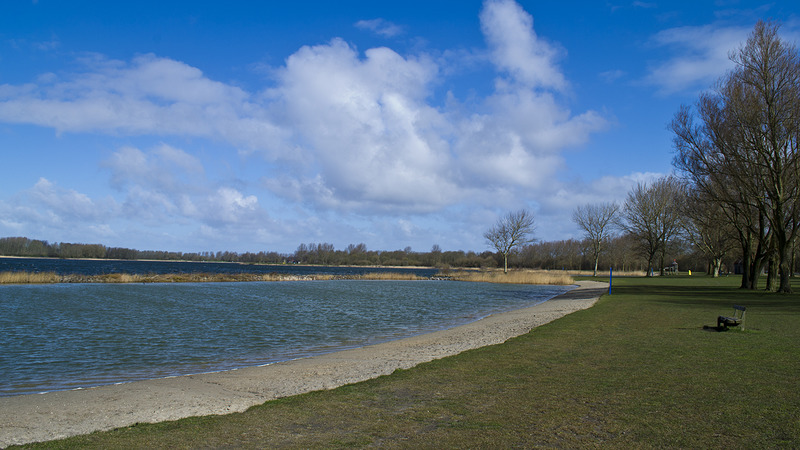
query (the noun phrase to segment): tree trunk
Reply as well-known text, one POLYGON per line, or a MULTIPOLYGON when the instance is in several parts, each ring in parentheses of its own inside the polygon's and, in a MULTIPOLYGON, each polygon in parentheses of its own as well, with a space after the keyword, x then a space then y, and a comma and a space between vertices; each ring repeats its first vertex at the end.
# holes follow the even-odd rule
POLYGON ((652 269, 653 264, 653 260, 655 256, 654 254, 651 254, 648 259, 647 266, 648 264, 647 273, 646 277, 652 277, 653 275, 653 267, 652 269))
POLYGON ((713 258, 712 267, 712 277, 715 278, 719 277, 720 273, 720 270, 722 262, 722 258, 713 258))
POLYGON ((778 288, 778 284, 777 283, 778 279, 777 274, 778 263, 774 255, 770 257, 767 264, 768 270, 766 285, 766 290, 770 292, 776 292, 778 288))
POLYGON ((791 270, 789 262, 789 257, 785 254, 788 253, 788 248, 785 248, 783 254, 781 256, 779 264, 779 269, 780 285, 777 292, 786 293, 792 293, 791 282, 791 270))

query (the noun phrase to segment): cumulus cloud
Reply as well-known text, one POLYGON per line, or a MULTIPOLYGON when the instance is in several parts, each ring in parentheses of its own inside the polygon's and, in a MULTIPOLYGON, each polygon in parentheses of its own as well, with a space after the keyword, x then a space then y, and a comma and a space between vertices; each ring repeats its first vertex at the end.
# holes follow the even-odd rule
POLYGON ((500 191, 509 193, 544 185, 561 164, 560 150, 586 142, 590 134, 606 127, 608 121, 595 111, 574 115, 553 96, 568 86, 554 61, 557 52, 534 34, 532 18, 516 3, 508 1, 488 1, 481 15, 482 28, 490 48, 490 58, 499 72, 509 76, 495 84, 495 93, 484 99, 477 109, 465 113, 456 100, 445 107, 432 107, 428 99, 438 77, 449 70, 424 57, 404 57, 387 48, 372 48, 361 54, 353 47, 338 38, 324 45, 303 48, 288 58, 285 66, 278 71, 280 83, 270 94, 278 100, 297 138, 298 150, 314 171, 265 180, 265 185, 280 195, 330 208, 404 212, 427 212, 458 203, 465 198, 483 197, 487 202, 500 191))
MULTIPOLYGON (((61 133, 95 132, 116 135, 176 136, 209 139, 227 144, 246 157, 258 154, 272 166, 260 181, 273 195, 323 211, 374 213, 383 215, 424 214, 456 206, 467 200, 492 209, 504 201, 529 197, 548 186, 562 163, 561 151, 584 143, 592 134, 607 127, 607 119, 597 111, 572 112, 559 100, 569 85, 556 61, 564 52, 535 33, 531 16, 512 0, 486 0, 479 17, 488 48, 488 60, 497 77, 487 96, 464 103, 453 97, 444 106, 433 100, 444 79, 456 69, 426 54, 402 55, 386 46, 361 50, 337 37, 322 45, 303 46, 272 71, 272 81, 257 93, 211 79, 199 69, 179 61, 148 54, 135 57, 129 63, 89 54, 78 73, 46 74, 28 85, 0 85, 0 121, 48 126, 61 133)), ((113 187, 122 193, 121 209, 127 214, 155 222, 191 220, 213 227, 241 223, 255 224, 267 217, 255 194, 207 179, 203 163, 187 151, 163 144, 149 150, 123 146, 104 162, 113 187)), ((391 23, 379 20, 358 22, 355 26, 387 35, 400 32, 391 23)))
POLYGON ((204 169, 202 164, 198 159, 184 151, 162 143, 148 152, 130 146, 122 147, 103 163, 103 166, 111 170, 111 184, 119 190, 129 185, 145 185, 162 190, 173 190, 180 184, 186 186, 199 183, 204 175, 204 169))
POLYGON ((663 62, 653 66, 645 78, 645 82, 658 87, 662 93, 668 94, 691 89, 704 89, 709 87, 728 70, 734 67, 728 56, 731 50, 739 47, 747 38, 752 29, 748 27, 732 27, 716 25, 704 25, 706 26, 672 28, 660 31, 653 36, 652 43, 655 47, 665 48, 673 52, 673 56, 663 62))
POLYGON ((339 38, 328 44, 303 48, 288 58, 285 66, 277 73, 281 84, 272 93, 294 130, 301 150, 315 169, 313 173, 296 173, 303 191, 317 195, 320 202, 328 204, 337 203, 345 207, 353 203, 368 206, 440 205, 449 199, 456 187, 446 177, 449 159, 445 138, 449 126, 440 112, 425 102, 429 87, 437 73, 437 67, 426 58, 406 58, 387 48, 367 49, 362 59, 356 50, 339 38))
POLYGON ((38 79, 36 83, 18 86, 0 85, 0 120, 11 123, 26 123, 55 128, 58 133, 100 132, 136 135, 148 134, 197 136, 250 145, 262 139, 279 137, 280 130, 262 117, 263 110, 249 101, 250 95, 237 87, 209 79, 198 69, 181 62, 149 54, 136 57, 129 63, 108 59, 100 55, 91 55, 81 59, 85 71, 66 74, 48 74, 38 79))
POLYGON ((9 235, 21 235, 30 237, 48 236, 50 240, 54 236, 84 236, 76 239, 82 242, 86 241, 85 231, 92 236, 108 236, 109 225, 120 210, 120 206, 112 197, 94 198, 75 190, 63 187, 47 178, 41 176, 34 185, 7 199, 0 200, 0 232, 9 235))
POLYGON ((197 221, 211 227, 220 226, 249 226, 262 219, 267 220, 267 215, 254 195, 246 195, 236 188, 224 185, 214 188, 212 181, 206 179, 204 167, 199 159, 183 150, 162 143, 154 148, 145 151, 132 147, 124 147, 113 153, 103 165, 110 171, 110 184, 124 195, 123 212, 126 216, 140 221, 161 222, 176 222, 197 221))
POLYGON ((561 90, 565 89, 567 85, 566 79, 555 64, 555 60, 559 53, 555 47, 539 38, 533 29, 533 17, 525 11, 514 0, 487 0, 480 15, 482 29, 490 48, 492 61, 501 69, 506 72, 516 81, 532 87, 561 90))
POLYGON ((27 191, 27 197, 32 203, 43 206, 51 220, 61 221, 86 222, 101 221, 116 209, 116 205, 111 200, 99 202, 94 201, 84 194, 71 189, 63 188, 45 178, 40 178, 34 186, 27 191))

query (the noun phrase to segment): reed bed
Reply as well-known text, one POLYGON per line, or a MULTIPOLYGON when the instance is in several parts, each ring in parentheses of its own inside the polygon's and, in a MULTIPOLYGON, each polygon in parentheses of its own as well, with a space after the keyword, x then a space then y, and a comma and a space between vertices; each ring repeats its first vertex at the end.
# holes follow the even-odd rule
POLYGON ((60 282, 61 277, 52 272, 0 272, 0 284, 39 284, 56 283, 60 282))
POLYGON ((354 277, 355 279, 368 280, 380 280, 403 281, 409 280, 410 281, 421 280, 428 279, 414 274, 408 273, 386 272, 387 273, 379 272, 371 272, 373 273, 368 273, 354 277))
POLYGON ((42 284, 65 283, 147 283, 220 282, 287 281, 318 281, 348 279, 363 280, 419 280, 426 279, 417 275, 392 272, 383 273, 379 272, 348 276, 327 274, 299 275, 272 273, 263 274, 247 273, 226 274, 222 273, 182 273, 160 274, 139 274, 113 273, 97 275, 87 275, 71 274, 62 276, 51 272, 45 273, 21 272, 2 272, 0 276, 0 284, 42 284))
POLYGON ((449 275, 451 279, 459 281, 499 283, 516 284, 557 285, 569 285, 574 284, 574 279, 566 273, 562 272, 558 272, 531 270, 515 270, 505 273, 499 270, 493 270, 491 271, 461 271, 453 272, 449 275))
POLYGON ((285 275, 276 273, 262 274, 243 273, 241 274, 197 273, 151 274, 137 274, 115 273, 96 275, 80 275, 76 274, 60 275, 50 272, 45 273, 23 272, 1 272, 0 277, 0 284, 41 284, 64 283, 168 283, 191 282, 230 282, 253 281, 279 281, 316 279, 308 276, 285 275))
MULTIPOLYGON (((327 274, 297 275, 274 273, 263 274, 247 273, 228 274, 220 273, 137 274, 115 273, 96 275, 80 275, 76 274, 60 275, 50 272, 45 273, 25 272, 1 272, 0 277, 0 284, 40 284, 63 283, 153 283, 212 282, 295 281, 317 281, 351 279, 349 280, 359 280, 415 281, 429 279, 411 273, 389 272, 372 272, 359 275, 333 275, 327 274)), ((520 284, 559 285, 569 285, 575 283, 569 272, 555 271, 516 270, 505 273, 499 270, 481 271, 465 271, 449 271, 440 275, 443 278, 463 281, 520 284)))

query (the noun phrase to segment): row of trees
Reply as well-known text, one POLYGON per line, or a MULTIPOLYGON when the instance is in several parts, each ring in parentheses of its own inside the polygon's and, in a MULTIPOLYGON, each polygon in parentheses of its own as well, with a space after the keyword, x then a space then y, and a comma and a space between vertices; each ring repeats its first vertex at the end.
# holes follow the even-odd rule
POLYGON ((116 247, 109 247, 99 244, 51 243, 41 240, 35 240, 24 237, 0 237, 0 255, 24 257, 79 258, 138 260, 157 260, 208 261, 269 264, 284 264, 289 263, 327 265, 423 266, 480 267, 496 267, 497 260, 494 254, 488 251, 480 253, 472 251, 443 251, 438 245, 434 245, 430 252, 413 252, 410 247, 402 250, 390 251, 368 250, 365 244, 350 244, 345 249, 337 250, 330 243, 317 243, 301 244, 294 253, 284 254, 275 252, 241 253, 227 251, 190 253, 140 250, 116 247))
MULTIPOLYGON (((145 251, 92 244, 51 243, 22 237, 0 238, 0 255, 28 257, 75 258, 206 261, 273 264, 352 265, 492 268, 503 267, 505 262, 512 268, 535 268, 553 270, 592 270, 598 263, 595 259, 594 245, 591 241, 571 239, 562 241, 536 242, 529 241, 509 252, 507 258, 500 253, 486 251, 479 253, 472 251, 445 251, 435 244, 429 252, 417 252, 408 247, 402 250, 388 251, 368 250, 365 244, 350 245, 337 251, 332 244, 318 243, 300 244, 293 253, 260 252, 256 253, 216 252, 187 253, 159 251, 145 251)), ((606 272, 610 266, 623 271, 644 271, 648 262, 638 254, 630 234, 617 234, 603 241, 599 261, 599 267, 606 272)), ((670 242, 669 254, 680 262, 682 267, 703 268, 702 255, 694 254, 692 247, 683 241, 670 242)))
POLYGON ((233 252, 210 252, 188 253, 163 251, 139 250, 117 247, 107 247, 101 244, 65 243, 50 243, 44 240, 36 240, 23 237, 5 237, 0 239, 0 255, 7 256, 30 257, 73 258, 138 260, 171 260, 194 261, 210 261, 256 263, 281 263, 286 261, 286 256, 275 252, 244 253, 240 254, 233 252))
POLYGON ((760 273, 766 268, 768 289, 791 292, 790 279, 794 269, 792 262, 800 229, 800 101, 800 56, 796 47, 780 39, 778 25, 759 21, 745 44, 730 56, 736 67, 719 81, 714 90, 701 95, 694 107, 682 106, 670 126, 675 135, 676 156, 674 162, 692 192, 693 216, 704 237, 709 254, 722 255, 732 242, 738 244, 744 269, 741 288, 755 289, 760 273))
MULTIPOLYGON (((675 251, 677 241, 687 242, 708 261, 709 272, 717 276, 726 257, 735 256, 741 265, 742 288, 755 289, 760 275, 767 271, 767 290, 791 292, 790 278, 796 270, 797 241, 800 234, 800 63, 798 49, 780 39, 778 25, 759 21, 744 45, 730 55, 735 67, 719 81, 713 90, 702 94, 694 107, 682 106, 671 123, 676 153, 674 161, 679 176, 664 177, 649 185, 639 184, 630 192, 622 209, 613 204, 589 205, 575 210, 574 220, 584 231, 597 270, 598 260, 615 227, 624 231, 649 269, 657 264, 663 275, 668 252, 675 251)), ((525 235, 512 239, 496 230, 532 228, 532 220, 522 227, 520 212, 503 217, 485 236, 500 254, 508 255, 508 248, 525 242, 525 235)))

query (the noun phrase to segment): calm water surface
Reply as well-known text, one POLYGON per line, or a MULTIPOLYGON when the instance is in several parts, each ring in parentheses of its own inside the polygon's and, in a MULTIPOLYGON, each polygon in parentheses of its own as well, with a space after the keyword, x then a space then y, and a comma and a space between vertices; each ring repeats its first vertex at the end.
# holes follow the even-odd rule
POLYGON ((469 323, 489 314, 531 306, 565 292, 570 288, 439 281, 339 281, 155 284, 73 284, 0 286, 0 396, 35 393, 259 365, 377 343, 469 323))

